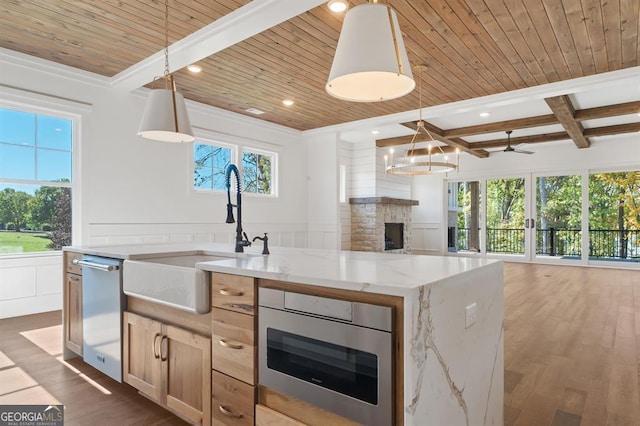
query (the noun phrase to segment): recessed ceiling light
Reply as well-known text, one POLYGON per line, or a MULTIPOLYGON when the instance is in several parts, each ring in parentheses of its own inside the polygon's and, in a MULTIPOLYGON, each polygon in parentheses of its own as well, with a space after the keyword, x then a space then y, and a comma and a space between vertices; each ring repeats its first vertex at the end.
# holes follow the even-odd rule
POLYGON ((294 101, 290 99, 285 99, 281 102, 286 106, 292 106, 294 103, 294 101))
POLYGON ((487 117, 491 114, 488 112, 481 112, 479 115, 482 117, 487 117))
POLYGON ((330 10, 334 12, 343 12, 347 9, 348 5, 347 0, 330 0, 327 4, 330 10))
POLYGON ((193 64, 186 67, 190 72, 194 73, 198 73, 202 71, 202 67, 198 65, 193 64))
POLYGON ((379 130, 373 130, 370 132, 374 135, 376 135, 380 133, 379 130))

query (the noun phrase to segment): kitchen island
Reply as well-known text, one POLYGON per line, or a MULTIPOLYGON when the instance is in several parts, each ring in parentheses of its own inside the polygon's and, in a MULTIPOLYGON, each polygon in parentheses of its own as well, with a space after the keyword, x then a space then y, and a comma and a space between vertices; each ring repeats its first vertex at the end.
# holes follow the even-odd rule
MULTIPOLYGON (((70 252, 133 260, 181 254, 204 254, 220 256, 228 259, 197 263, 196 268, 223 276, 248 277, 257 281, 259 287, 278 287, 321 296, 345 294, 344 299, 350 300, 356 295, 363 295, 365 299, 399 301, 396 311, 400 317, 396 319, 399 346, 396 350, 396 373, 403 377, 396 377, 396 421, 408 425, 438 424, 447 425, 500 425, 503 421, 503 278, 501 262, 473 258, 428 256, 303 249, 271 248, 271 255, 259 255, 259 247, 250 248, 245 254, 234 254, 230 246, 215 244, 176 244, 139 246, 77 247, 67 248, 70 252)), ((381 393, 394 392, 384 388, 381 393)), ((256 324, 261 318, 256 314, 256 324)))

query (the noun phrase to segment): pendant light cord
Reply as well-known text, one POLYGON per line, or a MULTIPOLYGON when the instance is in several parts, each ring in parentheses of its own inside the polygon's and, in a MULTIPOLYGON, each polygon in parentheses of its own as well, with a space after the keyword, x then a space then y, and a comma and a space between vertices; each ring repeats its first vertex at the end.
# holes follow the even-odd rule
POLYGON ((165 40, 165 45, 164 54, 165 64, 164 75, 166 78, 169 74, 169 57, 168 53, 169 43, 169 38, 168 34, 169 30, 169 11, 168 0, 165 0, 165 16, 164 14, 165 22, 165 34, 164 32, 165 40))

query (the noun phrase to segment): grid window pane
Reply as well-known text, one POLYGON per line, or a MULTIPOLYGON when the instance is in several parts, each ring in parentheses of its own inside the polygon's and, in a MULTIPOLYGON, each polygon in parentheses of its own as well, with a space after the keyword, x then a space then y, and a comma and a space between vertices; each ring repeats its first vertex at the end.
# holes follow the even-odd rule
POLYGON ((232 153, 232 148, 215 145, 196 143, 194 146, 194 188, 201 190, 209 190, 222 191, 226 190, 225 173, 226 167, 231 163, 232 153))
POLYGON ((35 180, 35 150, 33 147, 4 144, 0 144, 0 178, 10 179, 35 180))
POLYGON ((71 152, 40 149, 38 152, 37 175, 37 180, 42 181, 71 181, 72 159, 71 152))
POLYGON ((19 145, 34 146, 35 142, 35 114, 0 108, 0 143, 6 143, 19 145))
POLYGON ((37 118, 37 143, 39 148, 49 148, 62 150, 71 152, 72 146, 72 122, 69 120, 46 116, 39 115, 37 118))

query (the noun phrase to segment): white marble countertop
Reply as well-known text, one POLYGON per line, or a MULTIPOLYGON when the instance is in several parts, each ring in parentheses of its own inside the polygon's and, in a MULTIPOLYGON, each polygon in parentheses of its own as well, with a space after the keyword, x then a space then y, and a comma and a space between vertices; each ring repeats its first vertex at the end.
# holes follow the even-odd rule
POLYGON ((410 291, 425 285, 435 283, 452 276, 463 274, 498 261, 476 258, 394 254, 329 250, 271 247, 271 255, 261 255, 261 245, 246 248, 244 253, 234 253, 232 245, 213 243, 180 244, 125 245, 121 246, 85 246, 65 247, 66 250, 93 255, 133 260, 141 260, 152 257, 197 254, 205 254, 229 257, 230 259, 196 263, 196 267, 202 270, 314 285, 395 295, 405 295, 410 291))

